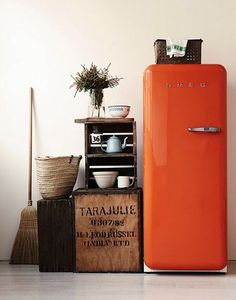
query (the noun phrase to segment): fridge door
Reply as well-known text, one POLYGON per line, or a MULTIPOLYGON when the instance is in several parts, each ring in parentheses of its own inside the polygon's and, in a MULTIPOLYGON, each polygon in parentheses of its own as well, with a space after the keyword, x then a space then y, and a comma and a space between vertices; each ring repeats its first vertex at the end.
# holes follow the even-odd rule
POLYGON ((146 69, 144 76, 144 231, 144 262, 150 269, 193 270, 219 270, 226 266, 227 258, 226 233, 226 95, 226 71, 221 65, 152 65, 146 69))

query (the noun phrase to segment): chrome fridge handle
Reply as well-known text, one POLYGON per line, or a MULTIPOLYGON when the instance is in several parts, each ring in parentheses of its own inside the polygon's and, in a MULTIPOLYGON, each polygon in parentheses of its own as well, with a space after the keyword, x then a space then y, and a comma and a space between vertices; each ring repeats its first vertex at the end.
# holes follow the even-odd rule
POLYGON ((221 129, 217 127, 192 127, 188 128, 188 131, 193 132, 199 132, 212 133, 216 133, 221 131, 221 129))

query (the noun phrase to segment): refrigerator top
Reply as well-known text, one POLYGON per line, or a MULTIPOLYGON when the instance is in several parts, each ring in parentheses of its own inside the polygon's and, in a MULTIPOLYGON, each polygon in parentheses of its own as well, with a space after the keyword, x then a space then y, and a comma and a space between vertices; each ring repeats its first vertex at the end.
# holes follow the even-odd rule
MULTIPOLYGON (((161 93, 160 89, 161 88, 166 88, 161 92, 165 93, 168 89, 170 93, 172 89, 176 89, 181 93, 190 93, 195 92, 199 87, 202 91, 209 92, 215 90, 213 93, 218 95, 218 90, 226 87, 227 77, 226 69, 222 65, 216 64, 174 64, 155 64, 147 67, 144 73, 144 81, 148 85, 152 84, 155 91, 154 85, 159 87, 157 93, 161 93)), ((195 98, 198 96, 196 94, 191 96, 195 98)), ((211 93, 207 96, 213 96, 211 93)))
POLYGON ((199 71, 204 72, 213 71, 217 71, 227 73, 227 72, 224 66, 219 64, 152 64, 154 65, 150 65, 145 69, 144 73, 160 71, 169 72, 190 72, 199 71))

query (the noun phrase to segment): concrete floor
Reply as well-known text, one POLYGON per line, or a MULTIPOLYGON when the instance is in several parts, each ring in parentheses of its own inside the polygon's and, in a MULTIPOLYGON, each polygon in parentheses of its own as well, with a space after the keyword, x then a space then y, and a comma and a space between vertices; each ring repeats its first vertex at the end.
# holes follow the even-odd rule
POLYGON ((40 300, 55 299, 82 300, 99 299, 120 300, 129 299, 142 300, 151 299, 160 300, 177 299, 206 300, 210 299, 219 300, 236 300, 236 261, 229 263, 229 271, 227 275, 219 274, 119 274, 92 274, 54 273, 38 273, 38 266, 16 265, 10 265, 6 262, 0 262, 0 299, 9 300, 15 299, 20 300, 40 300))

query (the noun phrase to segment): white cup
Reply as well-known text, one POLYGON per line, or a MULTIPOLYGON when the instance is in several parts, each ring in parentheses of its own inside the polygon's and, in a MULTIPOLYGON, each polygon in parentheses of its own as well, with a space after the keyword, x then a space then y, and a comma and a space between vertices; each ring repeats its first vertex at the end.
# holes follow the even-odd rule
POLYGON ((117 177, 118 183, 118 188, 127 188, 131 186, 132 186, 132 185, 134 182, 134 177, 126 176, 119 176, 117 177), (131 183, 130 181, 131 179, 131 183))

